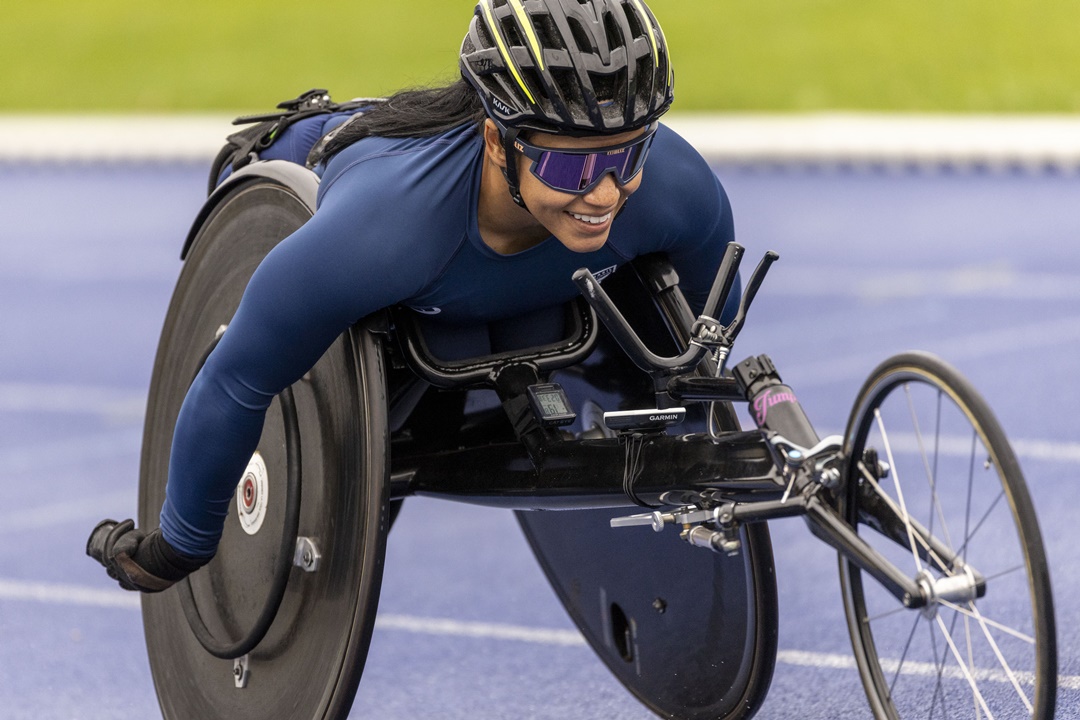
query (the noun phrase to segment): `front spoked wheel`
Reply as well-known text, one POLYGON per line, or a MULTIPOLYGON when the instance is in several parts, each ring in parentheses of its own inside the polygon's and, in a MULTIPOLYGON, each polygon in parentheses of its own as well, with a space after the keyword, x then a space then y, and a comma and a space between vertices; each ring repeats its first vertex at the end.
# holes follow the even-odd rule
POLYGON ((883 556, 916 579, 929 599, 924 607, 910 609, 855 565, 841 556, 840 570, 846 613, 854 651, 868 698, 876 718, 1053 718, 1057 665, 1053 609, 1047 563, 1034 509, 1016 457, 986 402, 956 370, 931 355, 912 353, 894 356, 876 369, 860 391, 845 434, 847 484, 840 506, 847 521, 883 556))

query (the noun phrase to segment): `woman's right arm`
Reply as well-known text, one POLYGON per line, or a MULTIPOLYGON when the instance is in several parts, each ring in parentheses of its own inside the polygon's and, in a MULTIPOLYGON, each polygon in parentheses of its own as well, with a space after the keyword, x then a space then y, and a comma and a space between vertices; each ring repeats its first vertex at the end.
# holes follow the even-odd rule
POLYGON ((215 552, 236 485, 259 441, 266 411, 274 397, 305 374, 343 331, 363 316, 407 297, 410 289, 406 272, 388 272, 378 242, 364 243, 356 230, 355 207, 343 213, 323 206, 311 220, 269 253, 254 274, 231 323, 189 390, 178 418, 172 447, 165 503, 161 515, 162 534, 171 547, 188 557, 208 557, 215 552))

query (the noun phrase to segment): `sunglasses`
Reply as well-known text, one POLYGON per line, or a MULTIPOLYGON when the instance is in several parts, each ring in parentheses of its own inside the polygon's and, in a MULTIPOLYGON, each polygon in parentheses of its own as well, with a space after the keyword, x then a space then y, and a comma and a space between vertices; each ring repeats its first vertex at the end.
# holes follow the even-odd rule
POLYGON ((598 185, 607 173, 612 173, 619 184, 624 185, 632 181, 642 169, 657 128, 655 123, 648 127, 643 135, 629 142, 614 146, 579 150, 561 149, 557 150, 535 146, 518 137, 513 138, 513 147, 533 162, 530 172, 548 187, 561 192, 584 195, 598 185))

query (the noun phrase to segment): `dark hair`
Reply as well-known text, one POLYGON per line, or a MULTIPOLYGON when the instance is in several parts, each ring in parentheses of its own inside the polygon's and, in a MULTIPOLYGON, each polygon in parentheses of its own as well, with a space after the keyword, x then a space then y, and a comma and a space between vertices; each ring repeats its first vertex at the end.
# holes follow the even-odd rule
POLYGON ((479 125, 487 117, 483 105, 475 89, 462 78, 449 85, 435 88, 408 89, 397 92, 384 101, 375 103, 361 115, 353 119, 328 141, 316 160, 325 161, 344 148, 361 139, 370 136, 395 137, 430 137, 468 123, 479 125))

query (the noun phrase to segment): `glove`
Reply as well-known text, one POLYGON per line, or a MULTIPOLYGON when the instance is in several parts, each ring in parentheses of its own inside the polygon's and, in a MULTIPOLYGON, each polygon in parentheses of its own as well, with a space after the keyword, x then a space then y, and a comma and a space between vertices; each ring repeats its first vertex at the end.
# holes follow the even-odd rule
POLYGON ((120 587, 126 590, 153 593, 161 592, 209 562, 212 557, 202 558, 191 558, 181 555, 171 548, 162 536, 159 527, 148 534, 136 528, 134 521, 129 519, 119 523, 113 520, 104 520, 95 527, 87 541, 86 554, 104 566, 109 576, 118 581, 120 587))

